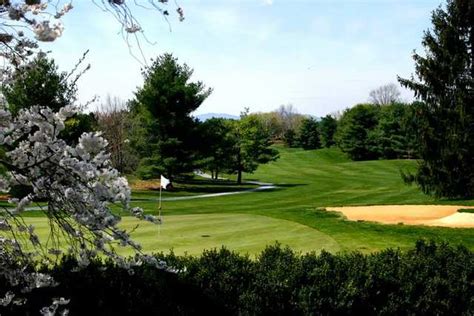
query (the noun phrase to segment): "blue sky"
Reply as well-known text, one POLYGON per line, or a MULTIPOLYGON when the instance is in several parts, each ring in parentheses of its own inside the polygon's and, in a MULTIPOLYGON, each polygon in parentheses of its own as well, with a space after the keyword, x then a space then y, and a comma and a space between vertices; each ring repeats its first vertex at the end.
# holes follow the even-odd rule
MULTIPOLYGON (((407 77, 413 73, 414 65, 411 55, 414 49, 422 53, 421 38, 424 30, 429 29, 431 11, 444 2, 427 0, 324 0, 179 0, 187 19, 180 23, 175 16, 170 17, 171 33, 168 25, 157 12, 135 8, 135 14, 145 30, 147 38, 156 43, 150 44, 141 39, 142 50, 148 59, 169 51, 182 62, 195 69, 194 80, 201 80, 215 91, 195 113, 219 112, 237 114, 245 107, 250 107, 251 112, 272 110, 283 104, 291 103, 302 113, 321 116, 367 101, 370 90, 386 83, 396 82, 396 75, 407 77)), ((62 70, 70 69, 85 50, 90 49, 88 61, 93 67, 80 81, 80 100, 85 101, 97 94, 103 101, 107 94, 125 99, 131 98, 136 88, 142 84, 141 65, 129 52, 126 44, 118 33, 121 29, 111 15, 103 12, 89 1, 73 1, 75 7, 63 20, 65 31, 63 37, 51 44, 44 44, 42 48, 50 50, 62 70)), ((402 97, 410 101, 412 96, 409 91, 403 91, 402 97)), ((131 50, 138 55, 136 47, 131 50)), ((170 4, 170 11, 176 8, 170 4)))

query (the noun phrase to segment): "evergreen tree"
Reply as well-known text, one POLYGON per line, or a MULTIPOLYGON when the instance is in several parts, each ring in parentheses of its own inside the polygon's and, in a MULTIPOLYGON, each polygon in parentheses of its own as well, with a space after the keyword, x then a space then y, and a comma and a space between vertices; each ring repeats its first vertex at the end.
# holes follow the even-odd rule
MULTIPOLYGON (((14 71, 11 78, 1 87, 1 91, 5 98, 8 110, 14 115, 17 115, 19 111, 37 105, 50 108, 54 111, 59 111, 59 109, 67 105, 74 104, 77 100, 77 82, 85 71, 89 70, 88 66, 79 73, 74 73, 78 66, 84 61, 85 53, 72 72, 61 72, 53 59, 49 59, 43 54, 39 54, 29 62, 14 71)), ((60 137, 70 144, 74 144, 82 133, 95 130, 97 129, 97 120, 93 114, 87 114, 79 113, 65 121, 66 128, 61 132, 60 137)))
POLYGON ((333 146, 335 143, 334 137, 337 129, 337 121, 334 117, 330 115, 326 115, 325 117, 322 117, 320 122, 319 123, 319 127, 321 143, 322 147, 326 147, 327 148, 333 146))
POLYGON ((57 111, 61 108, 76 101, 76 94, 77 88, 74 83, 68 81, 68 74, 64 72, 60 72, 54 60, 46 58, 44 55, 37 55, 32 61, 17 69, 13 72, 12 77, 6 84, 2 86, 2 92, 7 102, 8 110, 15 116, 20 109, 28 108, 35 105, 46 106, 50 107, 52 110, 57 111))
POLYGON ((380 112, 378 125, 376 131, 374 132, 377 138, 378 149, 382 158, 387 159, 412 158, 415 156, 416 144, 414 134, 413 124, 411 123, 413 115, 413 104, 394 103, 380 108, 380 112))
MULTIPOLYGON (((178 64, 177 59, 170 54, 164 54, 156 59, 152 64, 143 71, 144 85, 135 94, 135 98, 131 103, 131 110, 137 120, 144 120, 140 124, 140 132, 145 134, 145 141, 141 140, 139 144, 134 144, 142 158, 140 172, 143 177, 155 177, 163 174, 170 178, 183 173, 192 171, 196 166, 198 147, 198 140, 196 131, 198 122, 191 115, 211 93, 212 89, 207 89, 202 82, 190 82, 193 71, 186 64, 182 65, 178 64)), ((139 137, 132 137, 134 141, 139 137)))
POLYGON ((315 119, 311 118, 307 118, 303 120, 300 130, 298 140, 301 147, 306 150, 320 148, 320 140, 318 123, 315 119))
POLYGON ((414 178, 425 193, 429 193, 441 197, 474 197, 474 191, 474 7, 474 2, 470 0, 448 0, 445 8, 440 7, 432 13, 432 30, 425 31, 422 42, 426 52, 423 56, 414 52, 415 70, 417 78, 405 79, 399 78, 400 84, 414 91, 416 96, 424 103, 420 103, 416 112, 418 125, 417 133, 422 161, 414 178))
POLYGON ((347 153, 352 160, 364 160, 377 159, 379 156, 378 140, 379 136, 376 130, 379 120, 380 107, 372 104, 360 104, 346 110, 340 120, 336 134, 336 142, 343 152, 347 153))
POLYGON ((284 134, 283 136, 283 140, 286 146, 291 148, 299 146, 298 145, 298 140, 296 132, 292 129, 288 129, 284 134))

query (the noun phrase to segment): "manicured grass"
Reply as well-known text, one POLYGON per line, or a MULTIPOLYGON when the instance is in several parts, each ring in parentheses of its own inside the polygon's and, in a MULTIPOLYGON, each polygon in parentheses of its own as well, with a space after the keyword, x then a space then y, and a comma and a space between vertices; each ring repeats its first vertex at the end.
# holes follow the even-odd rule
MULTIPOLYGON (((407 248, 412 247, 417 239, 426 238, 457 244, 461 243, 474 250, 474 229, 439 228, 418 226, 390 225, 362 222, 351 222, 343 219, 340 215, 317 209, 328 206, 390 204, 441 204, 474 205, 474 200, 437 200, 424 194, 415 186, 406 186, 400 178, 400 169, 411 170, 416 169, 416 161, 402 160, 354 162, 349 160, 338 149, 326 149, 311 151, 278 147, 281 159, 267 165, 260 166, 256 173, 251 175, 244 175, 244 180, 255 180, 277 184, 277 189, 244 194, 193 200, 167 201, 163 203, 163 211, 165 215, 165 224, 160 228, 173 236, 181 236, 186 242, 182 244, 178 243, 178 238, 173 237, 168 241, 163 237, 163 248, 172 246, 182 252, 187 248, 191 254, 200 249, 225 244, 233 249, 253 252, 274 240, 279 240, 284 244, 295 231, 288 228, 295 223, 312 230, 320 236, 329 236, 329 239, 316 238, 312 235, 303 238, 302 244, 306 243, 309 247, 297 249, 306 250, 323 248, 329 251, 348 250, 360 250, 366 252, 393 247, 407 248), (255 231, 252 239, 260 244, 243 249, 238 245, 245 243, 237 237, 234 243, 229 243, 224 231, 229 229, 229 234, 238 231, 246 232, 252 220, 237 221, 237 217, 229 217, 225 220, 214 224, 215 216, 225 215, 241 216, 260 215, 252 218, 262 218, 285 220, 288 230, 277 229, 272 226, 255 231), (209 224, 208 234, 216 237, 208 244, 195 234, 207 220, 209 224), (190 218, 182 215, 197 215, 199 214, 214 214, 196 218, 196 227, 187 226, 190 218), (181 220, 187 228, 182 229, 181 220)), ((157 213, 157 201, 134 200, 131 204, 142 207, 149 213, 157 213)), ((139 192, 133 196, 141 198, 158 197, 158 191, 139 192)), ((153 249, 156 235, 150 234, 150 244, 144 232, 142 242, 153 249)), ((174 192, 167 196, 181 196, 187 192, 174 192)), ((208 182, 204 190, 213 190, 213 184, 208 182)))
MULTIPOLYGON (((318 251, 325 249, 332 251, 340 250, 338 244, 329 236, 316 230, 294 222, 276 219, 270 217, 248 214, 206 214, 200 215, 165 216, 163 220, 163 224, 159 226, 130 217, 124 217, 120 226, 130 231, 140 225, 132 234, 132 237, 142 245, 145 252, 167 252, 172 249, 175 253, 181 255, 186 253, 194 255, 200 254, 203 250, 225 246, 243 253, 255 254, 261 252, 267 244, 279 243, 291 246, 294 250, 303 252, 318 251)), ((27 218, 25 223, 35 225, 36 233, 42 236, 41 240, 46 240, 49 233, 49 227, 43 218, 27 218)), ((127 255, 133 255, 132 250, 125 248, 118 248, 120 253, 127 255)))
MULTIPOLYGON (((201 254, 204 249, 218 248, 222 246, 244 253, 256 254, 262 251, 266 245, 278 242, 291 247, 295 250, 304 252, 326 250, 335 251, 339 250, 338 244, 329 236, 311 228, 294 222, 264 216, 249 214, 205 214, 199 215, 165 216, 163 224, 159 227, 150 224, 136 231, 132 236, 140 242, 146 251, 165 251, 172 249, 177 253, 201 254)), ((128 220, 124 224, 130 228, 137 224, 137 220, 128 220)))
MULTIPOLYGON (((278 189, 247 194, 212 198, 201 200, 166 202, 163 206, 166 212, 173 215, 186 214, 219 213, 251 213, 296 222, 315 229, 332 237, 342 250, 353 250, 372 251, 392 247, 408 248, 412 246, 417 239, 424 238, 447 241, 457 244, 462 243, 474 250, 474 230, 468 229, 438 228, 417 226, 391 225, 346 221, 342 217, 317 210, 317 208, 329 206, 390 204, 455 204, 474 205, 474 201, 446 200, 437 200, 422 193, 417 187, 404 184, 400 176, 400 169, 411 170, 416 169, 416 161, 403 160, 354 162, 349 160, 338 149, 326 149, 311 151, 279 147, 280 159, 276 162, 261 166, 254 175, 244 175, 244 180, 256 180, 278 184, 278 189)), ((156 207, 156 203, 141 202, 135 203, 153 212, 156 207)))

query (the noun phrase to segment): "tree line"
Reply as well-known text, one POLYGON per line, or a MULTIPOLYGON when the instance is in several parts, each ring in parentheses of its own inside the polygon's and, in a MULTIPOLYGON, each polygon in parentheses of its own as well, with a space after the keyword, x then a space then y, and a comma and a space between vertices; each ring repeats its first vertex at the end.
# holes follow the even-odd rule
POLYGON ((288 147, 299 147, 306 150, 332 147, 337 146, 353 160, 388 159, 417 158, 416 123, 415 110, 421 106, 420 102, 404 103, 395 101, 385 104, 379 104, 373 103, 359 104, 347 109, 340 116, 329 115, 319 118, 297 114, 293 115, 298 118, 297 123, 290 128, 283 129, 284 123, 277 124, 278 120, 273 120, 273 124, 268 124, 269 118, 279 117, 280 121, 284 121, 278 111, 267 113, 261 113, 253 114, 269 129, 268 133, 273 136, 274 142, 281 142, 288 147))
MULTIPOLYGON (((352 158, 356 160, 384 158, 415 158, 411 120, 412 106, 398 103, 381 105, 377 104, 358 105, 345 111, 339 119, 331 115, 320 118, 299 114, 293 105, 283 105, 273 112, 263 113, 250 113, 244 110, 239 120, 216 118, 200 122, 191 115, 213 91, 200 82, 191 82, 193 70, 185 64, 181 65, 172 55, 166 54, 159 57, 143 71, 144 83, 136 92, 134 98, 126 102, 110 97, 103 102, 101 108, 94 113, 77 115, 66 122, 67 126, 62 137, 73 143, 84 131, 100 130, 109 143, 108 147, 114 167, 125 173, 135 173, 143 178, 155 178, 162 174, 170 178, 179 177, 199 169, 208 171, 215 180, 222 174, 236 174, 238 182, 242 182, 242 172, 254 172, 259 165, 277 159, 279 153, 270 145, 281 141, 289 147, 300 147, 304 149, 315 149, 337 145, 352 158)), ((56 111, 69 102, 76 100, 77 82, 82 72, 71 81, 72 74, 59 71, 53 60, 41 54, 27 66, 16 71, 10 83, 3 87, 2 92, 12 113, 16 114, 20 109, 38 105, 50 106, 56 111)), ((379 89, 373 100, 386 100, 379 89)))
MULTIPOLYGON (((143 72, 144 82, 126 106, 92 115, 77 115, 67 121, 63 137, 74 141, 82 131, 95 128, 105 131, 115 166, 121 171, 128 172, 135 171, 144 178, 164 174, 170 177, 181 176, 198 168, 210 171, 215 178, 222 173, 236 173, 240 183, 243 172, 253 172, 259 164, 276 160, 279 154, 269 145, 279 141, 290 147, 309 149, 337 146, 355 160, 406 158, 418 158, 419 164, 416 173, 403 175, 406 182, 416 182, 424 192, 440 197, 474 197, 474 150, 473 97, 474 56, 472 52, 474 9, 470 1, 448 0, 446 6, 436 9, 432 15, 433 30, 425 32, 422 43, 428 54, 424 56, 414 53, 416 78, 398 78, 401 84, 415 92, 417 101, 410 104, 403 104, 398 101, 399 93, 394 85, 387 85, 370 92, 371 103, 357 105, 344 111, 340 117, 330 116, 315 118, 298 114, 292 106, 282 106, 276 111, 268 113, 244 113, 240 120, 230 121, 216 119, 203 124, 190 116, 213 91, 200 82, 191 82, 192 70, 186 65, 180 65, 171 54, 160 56, 143 72)), ((67 74, 59 73, 53 61, 40 57, 26 67, 19 68, 2 87, 2 92, 10 111, 14 114, 21 108, 37 105, 50 106, 56 110, 68 100, 75 101, 76 79, 67 74)))
MULTIPOLYGON (((243 111, 240 120, 212 119, 202 123, 191 115, 211 93, 212 89, 208 88, 200 81, 195 82, 191 81, 193 70, 185 64, 180 64, 177 59, 170 54, 164 54, 143 70, 144 83, 135 93, 134 98, 126 102, 109 96, 98 111, 88 114, 78 114, 66 121, 66 128, 60 137, 72 143, 84 132, 96 130, 101 131, 107 140, 113 166, 122 173, 135 173, 144 179, 155 178, 164 175, 169 178, 185 177, 197 169, 209 171, 216 180, 220 174, 236 174, 238 184, 242 183, 242 174, 254 172, 260 164, 267 163, 278 159, 278 151, 271 147, 272 139, 268 129, 253 115, 243 111)), ((55 62, 44 55, 39 55, 25 67, 16 69, 10 81, 1 88, 6 105, 13 115, 17 115, 20 110, 29 108, 34 105, 49 106, 55 111, 76 100, 77 82, 84 70, 75 77, 66 72, 60 72, 55 62)))
MULTIPOLYGON (((353 160, 419 158, 420 128, 419 112, 426 106, 423 102, 404 103, 398 102, 399 91, 392 85, 384 86, 370 92, 371 103, 359 104, 347 109, 340 115, 327 115, 320 118, 299 114, 293 105, 282 105, 275 111, 264 113, 249 113, 248 109, 242 112, 239 120, 214 118, 201 122, 191 115, 213 91, 199 81, 191 82, 193 70, 185 64, 181 65, 176 58, 168 53, 159 57, 143 71, 144 83, 135 93, 135 97, 127 102, 109 96, 95 113, 76 115, 66 121, 66 128, 62 133, 62 138, 72 143, 85 131, 100 130, 107 140, 113 166, 122 173, 134 173, 144 179, 157 178, 161 174, 171 178, 186 176, 198 169, 209 173, 214 180, 225 174, 236 174, 238 183, 242 183, 242 174, 254 172, 259 165, 276 160, 279 154, 272 144, 281 143, 289 147, 298 147, 308 150, 337 146, 353 160)), ((36 105, 51 106, 55 111, 76 98, 76 83, 83 71, 72 80, 70 73, 60 72, 54 62, 41 54, 26 67, 17 70, 9 84, 4 85, 2 92, 12 113, 36 105)))

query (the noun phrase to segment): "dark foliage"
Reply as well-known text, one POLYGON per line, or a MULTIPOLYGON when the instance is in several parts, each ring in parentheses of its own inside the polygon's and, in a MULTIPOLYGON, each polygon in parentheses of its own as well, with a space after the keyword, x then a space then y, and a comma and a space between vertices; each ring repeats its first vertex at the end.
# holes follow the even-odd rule
POLYGON ((284 134, 283 137, 283 141, 287 147, 293 148, 298 146, 298 141, 296 132, 292 129, 288 129, 284 134))
POLYGON ((418 122, 414 114, 420 103, 416 102, 412 104, 395 103, 383 106, 372 104, 361 104, 346 110, 339 121, 335 138, 338 146, 354 160, 385 159, 397 159, 418 158, 417 146, 418 142, 415 136, 415 132, 418 122))
POLYGON ((337 121, 334 117, 330 115, 326 115, 325 117, 322 117, 319 123, 319 127, 321 143, 322 147, 326 147, 327 148, 332 146, 336 144, 334 139, 337 128, 337 121))
POLYGON ((237 183, 242 184, 242 172, 252 173, 257 169, 260 164, 265 164, 278 159, 279 155, 278 151, 270 146, 272 145, 269 130, 264 127, 257 115, 244 113, 241 117, 239 121, 233 121, 232 136, 234 144, 233 157, 231 164, 230 173, 237 173, 237 183))
MULTIPOLYGON (((145 265, 128 269, 119 268, 110 262, 95 261, 85 269, 78 269, 75 262, 67 259, 50 270, 59 283, 58 287, 34 290, 30 295, 27 306, 17 306, 1 310, 2 315, 15 315, 36 314, 41 307, 51 304, 45 298, 61 296, 72 299, 67 307, 72 315, 150 315, 154 314, 179 315, 225 314, 230 315, 457 315, 474 313, 474 254, 465 248, 419 241, 414 249, 406 252, 391 249, 368 255, 355 252, 335 255, 328 253, 299 255, 290 249, 276 245, 268 247, 254 260, 225 249, 206 251, 199 257, 178 257, 173 254, 157 256, 173 268, 174 272, 168 272, 145 265)), ((0 290, 5 293, 4 283, 0 283, 0 290)))
POLYGON ((313 149, 321 148, 318 122, 312 118, 305 118, 302 122, 299 133, 298 141, 301 147, 306 150, 313 149))
POLYGON ((186 64, 181 65, 171 54, 164 54, 143 70, 144 84, 135 94, 135 98, 130 103, 130 109, 137 128, 132 130, 131 143, 142 159, 140 166, 139 174, 145 178, 158 177, 161 173, 169 178, 194 170, 197 158, 198 142, 196 131, 198 123, 191 115, 210 94, 212 90, 205 87, 202 82, 190 82, 193 72, 186 64))
POLYGON ((377 150, 380 158, 387 159, 410 158, 417 158, 417 143, 415 133, 416 124, 414 120, 414 110, 417 103, 413 104, 394 103, 389 105, 381 107, 379 115, 378 124, 374 132, 377 143, 377 150))
POLYGON ((352 160, 362 160, 377 159, 379 155, 377 144, 377 137, 374 132, 377 127, 380 109, 380 106, 369 104, 359 104, 345 111, 339 122, 336 137, 337 143, 341 150, 347 153, 352 160))
POLYGON ((78 78, 74 81, 68 81, 70 74, 59 71, 53 59, 49 59, 41 54, 29 63, 14 72, 11 79, 8 83, 1 87, 2 92, 7 102, 9 111, 15 115, 22 109, 31 107, 35 105, 46 106, 50 107, 53 111, 57 111, 61 108, 75 101, 77 89, 76 82, 78 78))
POLYGON ((85 132, 94 131, 98 129, 98 123, 96 118, 93 113, 86 114, 82 113, 78 113, 66 120, 65 125, 65 130, 61 131, 59 137, 64 140, 69 144, 73 145, 77 144, 79 137, 85 132))
POLYGON ((418 122, 417 131, 422 161, 414 178, 425 193, 433 194, 439 197, 474 197, 474 94, 473 90, 474 82, 474 2, 470 0, 448 0, 445 9, 441 7, 434 11, 432 15, 432 29, 424 33, 422 42, 426 53, 422 55, 414 53, 415 71, 417 78, 405 79, 399 78, 400 84, 414 91, 416 96, 423 101, 417 109, 416 114, 418 122))
POLYGON ((232 120, 221 118, 211 118, 199 124, 197 130, 199 137, 199 152, 200 160, 199 164, 202 169, 210 172, 213 179, 218 179, 220 173, 223 173, 231 169, 231 163, 235 154, 235 140, 232 136, 232 132, 235 124, 232 120))

